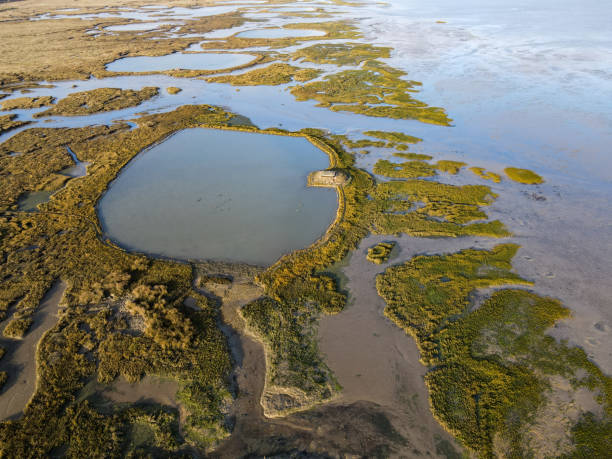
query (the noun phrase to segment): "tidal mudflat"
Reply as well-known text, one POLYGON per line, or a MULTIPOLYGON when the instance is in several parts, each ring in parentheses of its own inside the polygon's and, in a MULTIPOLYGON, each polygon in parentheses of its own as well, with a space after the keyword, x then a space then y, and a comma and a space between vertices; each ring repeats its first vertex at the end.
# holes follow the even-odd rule
POLYGON ((100 218, 106 234, 121 245, 131 250, 178 259, 212 259, 268 265, 272 263, 282 255, 310 245, 323 235, 335 217, 337 206, 337 199, 335 190, 307 187, 307 177, 310 172, 330 166, 328 156, 304 138, 212 129, 191 129, 180 132, 136 157, 110 186, 99 205, 100 218))

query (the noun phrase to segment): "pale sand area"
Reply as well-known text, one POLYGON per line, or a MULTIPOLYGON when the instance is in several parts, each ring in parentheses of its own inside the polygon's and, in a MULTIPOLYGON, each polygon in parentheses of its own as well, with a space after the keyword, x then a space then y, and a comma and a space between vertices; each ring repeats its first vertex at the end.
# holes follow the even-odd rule
MULTIPOLYGON (((37 346, 44 334, 57 323, 59 305, 67 285, 62 282, 57 282, 45 295, 34 315, 33 323, 28 333, 21 339, 11 339, 4 337, 0 337, 0 345, 6 349, 6 353, 0 361, 0 371, 7 372, 8 378, 0 394, 0 420, 11 419, 16 419, 21 416, 26 405, 33 395, 36 387, 36 362, 37 346)), ((10 320, 8 317, 0 330, 2 332, 10 320)))

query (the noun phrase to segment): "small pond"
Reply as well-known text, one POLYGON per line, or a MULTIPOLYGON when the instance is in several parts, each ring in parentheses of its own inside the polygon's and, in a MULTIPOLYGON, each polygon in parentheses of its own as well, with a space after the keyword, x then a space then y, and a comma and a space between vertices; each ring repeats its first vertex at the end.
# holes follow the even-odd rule
POLYGON ((98 209, 105 235, 128 249, 155 255, 181 259, 209 259, 270 265, 283 254, 308 246, 323 235, 335 217, 337 209, 337 195, 334 189, 310 188, 306 186, 308 172, 329 167, 328 156, 304 138, 199 128, 179 132, 160 144, 140 154, 128 164, 101 199, 98 209))
POLYGON ((313 37, 326 35, 326 32, 318 30, 289 29, 279 28, 273 28, 271 29, 258 29, 250 30, 238 33, 236 36, 240 38, 259 38, 263 39, 286 38, 313 37))
POLYGON ((185 53, 175 53, 167 55, 154 57, 148 56, 142 56, 122 58, 107 64, 106 69, 113 72, 149 72, 164 71, 176 69, 193 70, 212 70, 227 69, 244 65, 254 60, 255 56, 247 54, 215 53, 199 53, 195 54, 185 53))

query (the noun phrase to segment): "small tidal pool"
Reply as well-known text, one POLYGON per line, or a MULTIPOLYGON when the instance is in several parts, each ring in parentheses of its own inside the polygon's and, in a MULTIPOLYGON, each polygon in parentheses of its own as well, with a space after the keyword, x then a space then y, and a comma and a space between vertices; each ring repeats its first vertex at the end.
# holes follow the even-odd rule
POLYGON ((141 153, 126 166, 101 199, 98 209, 105 235, 127 249, 177 259, 209 259, 265 265, 273 263, 283 254, 306 247, 323 235, 334 219, 338 204, 335 189, 311 188, 306 186, 308 172, 329 167, 328 156, 304 138, 199 128, 181 131, 158 145, 141 153))

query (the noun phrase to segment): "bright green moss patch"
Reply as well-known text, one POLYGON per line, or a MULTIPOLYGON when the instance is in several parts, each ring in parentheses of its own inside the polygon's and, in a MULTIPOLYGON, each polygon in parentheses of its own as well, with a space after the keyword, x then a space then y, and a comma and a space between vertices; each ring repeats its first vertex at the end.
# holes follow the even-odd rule
POLYGON ((28 331, 32 325, 33 321, 30 317, 22 317, 20 318, 15 318, 8 323, 3 332, 4 336, 12 338, 22 338, 28 331))
POLYGON ((501 176, 498 174, 491 171, 487 171, 483 168, 479 167, 471 167, 468 169, 476 175, 484 179, 493 181, 493 182, 497 183, 501 182, 501 176))
POLYGON ((509 178, 514 181, 525 184, 540 184, 544 182, 541 176, 530 170, 510 167, 504 169, 504 171, 509 178))
POLYGON ((70 94, 48 110, 35 114, 34 117, 39 117, 56 115, 65 116, 82 116, 95 113, 122 109, 139 105, 143 102, 150 99, 158 94, 159 88, 153 87, 146 87, 140 90, 123 89, 113 88, 101 88, 88 91, 74 93, 70 94))
POLYGON ((366 259, 371 262, 377 264, 382 264, 388 260, 394 247, 396 246, 395 242, 382 242, 368 249, 366 259))
POLYGON ((274 85, 286 84, 292 81, 307 81, 315 78, 320 75, 320 71, 315 69, 302 68, 282 63, 275 63, 263 68, 252 70, 242 74, 226 75, 207 78, 207 82, 226 83, 237 86, 274 85))
POLYGON ((182 89, 177 87, 167 87, 166 90, 169 94, 173 95, 177 94, 182 91, 182 89))
POLYGON ((436 163, 435 168, 441 171, 454 175, 458 173, 460 169, 468 165, 463 162, 458 161, 444 160, 440 160, 436 163))
POLYGON ((17 115, 13 114, 5 115, 0 116, 0 134, 11 130, 24 125, 28 124, 30 122, 15 121, 17 115))
POLYGON ((356 66, 365 61, 381 58, 389 58, 391 49, 387 47, 377 47, 367 44, 354 43, 332 44, 323 43, 300 49, 293 53, 293 60, 300 59, 305 61, 320 64, 334 64, 340 66, 352 65, 356 66))
POLYGON ((38 108, 51 105, 53 104, 54 98, 50 96, 42 96, 40 97, 24 97, 16 98, 0 102, 1 109, 5 111, 19 109, 31 109, 38 108))
POLYGON ((374 166, 373 170, 375 174, 393 178, 415 178, 419 177, 432 176, 436 174, 434 167, 424 161, 416 160, 400 163, 394 163, 387 160, 381 159, 374 166))
POLYGON ((443 109, 428 106, 424 103, 413 98, 411 94, 421 83, 401 79, 406 73, 376 61, 367 61, 360 70, 348 70, 326 76, 323 80, 312 82, 302 86, 294 86, 291 91, 298 101, 315 100, 319 102, 318 106, 327 107, 335 111, 346 111, 376 117, 385 117, 399 119, 416 119, 423 122, 445 125, 449 125, 450 121, 443 109))
POLYGON ((470 310, 470 296, 475 289, 512 284, 529 284, 511 271, 511 261, 519 246, 505 243, 490 250, 466 250, 450 255, 416 257, 402 265, 390 268, 376 279, 378 291, 387 303, 385 314, 415 338, 420 349, 422 362, 432 369, 426 376, 432 408, 436 417, 467 446, 483 457, 529 457, 532 453, 529 437, 538 434, 537 414, 544 408, 555 411, 561 420, 567 415, 549 394, 551 377, 563 377, 575 387, 583 387, 600 392, 603 396, 600 400, 608 414, 589 429, 593 436, 589 441, 592 448, 604 439, 611 411, 612 381, 588 360, 582 349, 569 347, 544 334, 556 321, 569 315, 569 311, 556 300, 542 297, 526 291, 505 289, 496 292, 475 310, 470 310))
POLYGON ((398 132, 384 131, 365 131, 364 135, 381 139, 386 140, 393 143, 402 143, 413 144, 418 143, 422 141, 422 139, 402 133, 398 132))

